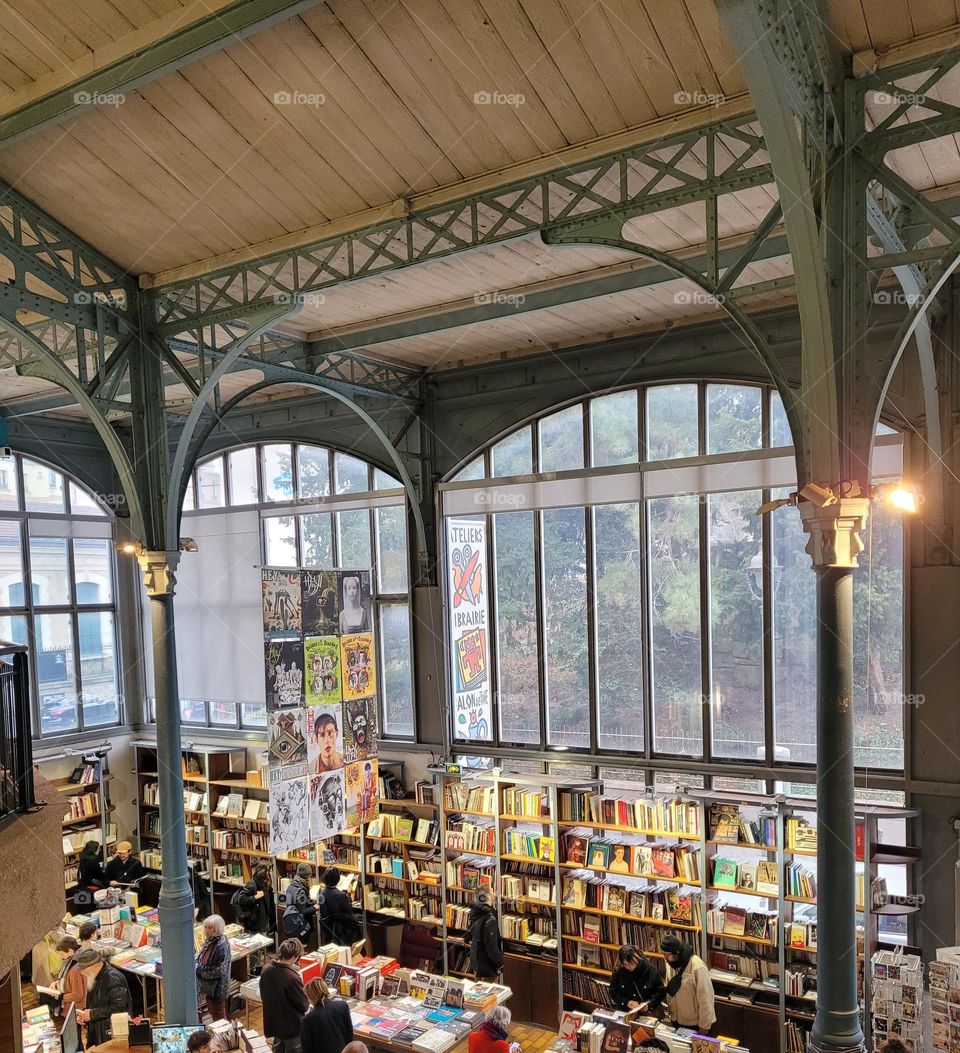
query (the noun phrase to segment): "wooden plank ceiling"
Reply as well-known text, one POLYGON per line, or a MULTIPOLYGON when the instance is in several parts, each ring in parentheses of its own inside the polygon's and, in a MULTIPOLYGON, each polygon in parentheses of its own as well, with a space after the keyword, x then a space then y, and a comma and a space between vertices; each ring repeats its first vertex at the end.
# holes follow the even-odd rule
MULTIPOLYGON (((126 94, 123 105, 95 107, 0 151, 0 176, 136 275, 190 264, 560 151, 698 107, 709 121, 713 99, 744 100, 745 88, 711 0, 610 0, 590 6, 577 0, 329 0, 126 94)), ((315 334, 490 292, 591 271, 631 258, 612 249, 543 247, 536 239, 524 239, 331 290, 292 321, 293 331, 315 334)), ((711 305, 683 303, 672 286, 659 286, 424 337, 378 345, 371 353, 431 368, 574 343, 702 316, 711 305)), ((7 7, 0 43, 0 100, 107 43, 120 42, 160 19, 190 18, 224 0, 21 0, 7 7)), ((834 32, 846 52, 876 51, 960 24, 960 0, 829 0, 834 32)), ((960 181, 960 149, 955 139, 897 152, 896 168, 916 186, 935 187, 960 181)), ((702 206, 633 221, 628 233, 665 251, 701 245, 705 239, 702 206)), ((775 199, 775 187, 730 194, 720 204, 720 236, 732 237, 750 232, 775 199)), ((790 262, 773 260, 749 270, 741 281, 783 276, 790 262)), ((783 293, 769 293, 754 306, 782 301, 783 293)))

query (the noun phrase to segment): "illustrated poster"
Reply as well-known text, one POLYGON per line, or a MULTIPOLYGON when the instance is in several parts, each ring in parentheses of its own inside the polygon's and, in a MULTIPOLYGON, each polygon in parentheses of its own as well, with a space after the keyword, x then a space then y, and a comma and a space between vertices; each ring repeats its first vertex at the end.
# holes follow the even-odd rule
POLYGON ((309 771, 312 775, 336 770, 343 767, 344 761, 343 711, 340 703, 330 705, 316 706, 307 709, 307 754, 309 771))
POLYGON ((308 780, 304 777, 271 783, 270 802, 270 851, 275 854, 283 853, 305 846, 309 840, 309 819, 308 780))
POLYGON ((299 571, 276 570, 264 568, 262 572, 262 599, 264 634, 266 638, 272 639, 281 637, 300 636, 302 627, 302 609, 301 576, 299 571))
POLYGON ((343 705, 344 756, 347 763, 363 760, 377 756, 377 701, 374 696, 346 701, 343 705))
POLYGON ((307 756, 307 748, 305 732, 306 722, 306 711, 300 706, 291 708, 268 712, 268 756, 270 765, 285 765, 305 760, 307 756))
POLYGON ((273 640, 265 642, 266 707, 269 712, 303 705, 303 646, 300 639, 279 641, 273 640))
POLYGON ((343 697, 344 701, 373 695, 376 690, 375 659, 372 633, 361 633, 340 637, 341 654, 341 672, 343 697))
POLYGON ((486 523, 483 519, 447 518, 446 523, 446 571, 449 609, 451 680, 454 721, 454 738, 464 741, 490 741, 492 733, 490 676, 489 672, 486 523))
POLYGON ((305 697, 307 707, 324 704, 335 703, 341 701, 340 642, 336 636, 328 637, 305 637, 304 642, 305 697))
POLYGON ((338 615, 340 609, 338 572, 334 570, 303 570, 301 578, 302 606, 302 628, 305 636, 325 636, 338 634, 339 629, 338 615))
POLYGON ((370 571, 339 571, 338 576, 340 608, 338 618, 339 634, 343 636, 356 633, 370 632, 372 623, 371 614, 370 571))
POLYGON ((378 812, 378 762, 376 758, 347 765, 344 770, 345 785, 346 819, 347 827, 351 828, 374 819, 378 812))
POLYGON ((310 801, 309 808, 311 837, 315 840, 322 840, 340 833, 346 828, 344 771, 342 768, 336 771, 310 776, 310 801))

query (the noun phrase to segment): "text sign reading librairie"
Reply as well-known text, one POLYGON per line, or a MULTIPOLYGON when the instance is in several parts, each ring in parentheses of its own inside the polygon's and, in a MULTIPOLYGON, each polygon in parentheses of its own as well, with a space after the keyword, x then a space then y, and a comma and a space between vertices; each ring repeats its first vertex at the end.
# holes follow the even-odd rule
POLYGON ((484 519, 447 518, 446 523, 446 563, 450 636, 450 677, 453 706, 454 739, 463 741, 491 741, 491 697, 489 663, 488 584, 486 539, 487 525, 484 519))

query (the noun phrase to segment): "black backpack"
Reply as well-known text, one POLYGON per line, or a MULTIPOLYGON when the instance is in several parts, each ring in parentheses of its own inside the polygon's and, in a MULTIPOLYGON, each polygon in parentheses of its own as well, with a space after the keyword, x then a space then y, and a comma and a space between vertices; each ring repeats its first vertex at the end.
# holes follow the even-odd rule
POLYGON ((296 938, 304 942, 309 938, 311 928, 296 902, 292 902, 285 907, 282 917, 282 929, 285 938, 296 938))
POLYGON ((229 902, 234 911, 235 919, 238 924, 245 925, 249 920, 250 914, 245 904, 242 903, 241 898, 246 890, 246 886, 242 886, 233 893, 229 902))

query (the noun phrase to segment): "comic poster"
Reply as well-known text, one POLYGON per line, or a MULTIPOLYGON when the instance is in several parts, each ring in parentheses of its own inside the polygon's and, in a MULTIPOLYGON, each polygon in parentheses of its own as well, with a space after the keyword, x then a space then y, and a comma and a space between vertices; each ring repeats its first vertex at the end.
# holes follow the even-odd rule
POLYGON ((307 755, 309 771, 313 775, 335 770, 344 767, 343 741, 344 743, 342 706, 337 704, 310 707, 307 711, 307 755))
POLYGON ((374 758, 349 764, 344 768, 346 820, 347 827, 352 828, 361 823, 368 822, 378 814, 379 807, 378 792, 378 760, 374 758))
POLYGON ((492 735, 490 675, 489 671, 487 573, 486 562, 486 521, 482 519, 447 518, 446 523, 446 572, 450 618, 450 642, 451 680, 454 721, 454 737, 459 740, 489 741, 492 735))
POLYGON ((334 570, 302 570, 301 575, 302 609, 302 628, 304 636, 324 636, 337 634, 339 630, 338 614, 340 609, 338 572, 334 570))
POLYGON ((341 698, 340 663, 340 643, 336 636, 330 637, 305 637, 304 643, 305 700, 308 707, 339 702, 341 698))
POLYGON ((283 853, 305 846, 309 840, 309 819, 308 780, 304 777, 275 782, 271 785, 270 800, 270 851, 275 854, 283 853))
POLYGON ((371 632, 371 621, 370 571, 338 571, 339 605, 338 626, 340 635, 371 632))
POLYGON ((340 637, 341 657, 342 694, 344 701, 368 696, 374 694, 376 690, 375 659, 373 644, 373 637, 369 632, 340 637))
POLYGON ((301 706, 292 708, 268 712, 268 762, 270 766, 290 764, 305 760, 307 756, 307 750, 305 733, 306 721, 306 712, 301 706))
POLYGON ((279 641, 275 640, 265 642, 266 707, 268 712, 303 705, 303 646, 300 639, 279 641))
POLYGON ((377 755, 377 701, 375 697, 345 700, 343 707, 344 755, 347 763, 368 759, 377 755))
POLYGON ((344 770, 342 768, 336 771, 311 776, 309 813, 310 817, 310 836, 313 841, 326 839, 347 829, 345 810, 344 770))
POLYGON ((299 571, 274 570, 265 568, 262 572, 262 601, 264 634, 267 639, 300 635, 302 626, 301 576, 299 571))

